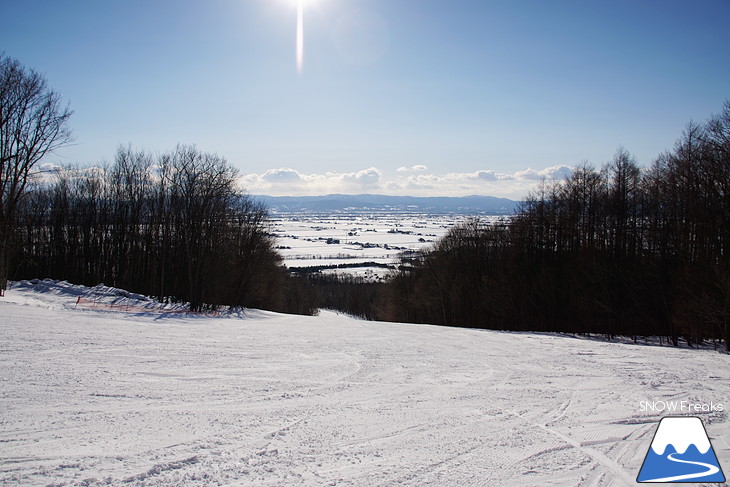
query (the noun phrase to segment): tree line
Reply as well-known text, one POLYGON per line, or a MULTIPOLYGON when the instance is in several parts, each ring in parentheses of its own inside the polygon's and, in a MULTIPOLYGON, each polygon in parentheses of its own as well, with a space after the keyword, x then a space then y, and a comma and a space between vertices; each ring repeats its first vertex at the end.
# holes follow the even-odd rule
POLYGON ((0 295, 6 287, 8 276, 17 279, 43 276, 92 285, 102 282, 166 300, 189 302, 192 311, 222 305, 251 307, 307 314, 314 312, 315 296, 302 279, 291 277, 275 251, 268 227, 266 208, 248 197, 237 186, 237 171, 223 158, 183 144, 159 157, 124 146, 118 150, 113 163, 95 167, 72 166, 41 172, 37 164, 49 153, 73 140, 68 124, 72 112, 62 104, 60 95, 49 88, 43 76, 0 52, 0 295))
POLYGON ((220 156, 202 152, 193 146, 179 145, 173 151, 157 156, 122 146, 117 152, 113 163, 102 167, 67 167, 55 170, 29 187, 18 210, 14 245, 16 267, 12 274, 21 277, 43 276, 92 285, 100 282, 164 299, 189 302, 192 310, 223 305, 254 307, 279 311, 311 313, 314 309, 306 302, 304 285, 290 277, 274 247, 274 242, 269 233, 266 208, 237 189, 235 169, 220 156))
POLYGON ((705 339, 730 341, 730 101, 721 113, 703 124, 690 123, 672 151, 660 155, 650 168, 642 170, 626 149, 619 149, 611 162, 597 169, 584 162, 566 180, 544 183, 525 200, 514 218, 490 225, 476 219, 453 228, 430 250, 401 259, 400 269, 382 289, 376 305, 379 319, 507 330, 553 331, 632 336, 666 336, 676 345, 681 337, 693 344, 705 339))

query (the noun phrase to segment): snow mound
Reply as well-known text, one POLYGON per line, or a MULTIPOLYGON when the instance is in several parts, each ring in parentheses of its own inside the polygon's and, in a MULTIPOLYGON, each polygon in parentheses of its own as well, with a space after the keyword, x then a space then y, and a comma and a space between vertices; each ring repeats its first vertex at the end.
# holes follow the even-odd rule
POLYGON ((108 286, 102 283, 92 287, 73 284, 66 281, 50 279, 33 279, 10 283, 10 290, 6 297, 7 302, 30 306, 37 306, 53 309, 73 308, 78 309, 89 309, 135 313, 180 313, 189 311, 187 303, 161 303, 153 298, 114 287, 108 286))

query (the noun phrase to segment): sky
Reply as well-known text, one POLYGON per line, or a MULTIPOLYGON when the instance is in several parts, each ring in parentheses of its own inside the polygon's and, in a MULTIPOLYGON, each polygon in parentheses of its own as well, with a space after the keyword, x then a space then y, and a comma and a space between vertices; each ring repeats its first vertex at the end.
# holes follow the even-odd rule
POLYGON ((622 146, 644 167, 674 144, 689 121, 701 122, 721 110, 730 93, 730 0, 657 1, 387 0, 307 0, 303 7, 304 60, 300 71, 296 62, 297 0, 0 0, 0 51, 43 74, 74 112, 70 122, 76 142, 52 154, 44 163, 93 165, 112 160, 120 144, 163 154, 182 142, 223 156, 240 171, 242 185, 251 194, 291 195, 345 193, 451 196, 477 194, 521 198, 542 178, 565 177, 572 167, 586 161, 600 168, 622 146))

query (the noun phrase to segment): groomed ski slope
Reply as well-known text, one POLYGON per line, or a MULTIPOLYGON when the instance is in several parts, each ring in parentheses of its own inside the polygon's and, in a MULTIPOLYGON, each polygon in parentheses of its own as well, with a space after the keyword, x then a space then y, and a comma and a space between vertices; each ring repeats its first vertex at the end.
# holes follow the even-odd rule
POLYGON ((724 472, 730 467, 730 357, 713 351, 612 343, 546 334, 513 333, 360 321, 326 311, 312 318, 256 311, 216 317, 164 312, 146 299, 107 288, 92 289, 44 280, 36 284, 18 282, 0 301, 0 485, 173 485, 504 486, 633 485, 660 418, 668 413, 640 412, 640 401, 660 400, 723 404, 726 412, 700 413, 724 472))

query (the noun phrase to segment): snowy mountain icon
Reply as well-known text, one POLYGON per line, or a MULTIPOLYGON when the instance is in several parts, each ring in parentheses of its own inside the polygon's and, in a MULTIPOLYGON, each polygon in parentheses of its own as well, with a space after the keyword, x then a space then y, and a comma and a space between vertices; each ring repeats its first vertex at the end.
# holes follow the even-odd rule
POLYGON ((677 482, 688 482, 719 483, 724 482, 725 478, 702 422, 699 417, 665 417, 660 422, 637 478, 637 482, 642 483, 677 482))

